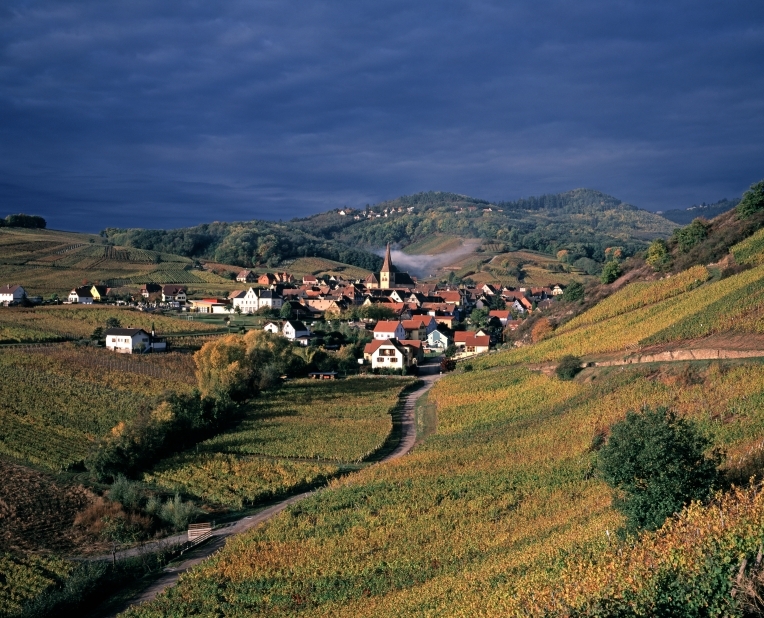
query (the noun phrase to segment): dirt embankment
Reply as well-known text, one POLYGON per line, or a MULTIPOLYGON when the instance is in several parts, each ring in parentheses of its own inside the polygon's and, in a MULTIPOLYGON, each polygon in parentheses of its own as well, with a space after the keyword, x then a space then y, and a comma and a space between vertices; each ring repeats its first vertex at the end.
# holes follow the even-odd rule
POLYGON ((81 486, 60 484, 43 473, 0 459, 0 551, 14 550, 21 551, 55 551, 65 553, 76 553, 100 549, 83 529, 74 526, 75 515, 93 503, 95 497, 93 493, 81 486))

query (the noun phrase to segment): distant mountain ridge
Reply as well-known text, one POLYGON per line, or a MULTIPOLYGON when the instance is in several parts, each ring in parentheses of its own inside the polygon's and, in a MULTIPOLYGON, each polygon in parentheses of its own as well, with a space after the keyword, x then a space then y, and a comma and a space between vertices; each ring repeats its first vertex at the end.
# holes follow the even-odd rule
POLYGON ((741 198, 730 200, 725 198, 712 204, 708 204, 694 205, 685 209, 672 209, 659 213, 665 218, 680 225, 686 225, 692 222, 696 218, 701 217, 705 219, 710 220, 719 215, 729 211, 736 207, 741 198))
POLYGON ((107 229, 101 234, 117 244, 246 266, 267 264, 276 267, 282 260, 310 256, 322 257, 377 271, 382 260, 372 252, 389 242, 402 248, 438 233, 461 238, 477 238, 513 249, 530 249, 554 255, 561 250, 600 262, 605 261, 605 249, 620 246, 625 256, 644 249, 654 238, 668 238, 676 225, 664 217, 635 207, 613 197, 592 189, 576 189, 567 192, 498 203, 449 192, 426 192, 404 196, 360 209, 340 208, 283 223, 257 220, 233 223, 213 223, 175 230, 107 229))

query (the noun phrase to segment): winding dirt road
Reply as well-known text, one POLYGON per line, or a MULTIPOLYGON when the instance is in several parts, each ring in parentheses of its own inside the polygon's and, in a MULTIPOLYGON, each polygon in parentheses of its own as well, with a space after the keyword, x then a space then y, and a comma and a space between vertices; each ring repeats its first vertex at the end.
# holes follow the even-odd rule
MULTIPOLYGON (((229 537, 245 532, 265 522, 291 505, 323 489, 318 489, 295 495, 265 509, 254 515, 245 517, 214 530, 212 538, 203 545, 188 552, 187 557, 184 561, 174 566, 166 568, 162 575, 149 587, 108 615, 115 616, 132 606, 152 600, 164 590, 175 585, 181 575, 221 549, 229 537)), ((401 438, 396 448, 375 465, 399 458, 410 452, 416 443, 417 434, 415 412, 416 401, 427 392, 441 376, 438 364, 420 366, 420 378, 424 383, 421 387, 405 396, 401 416, 401 438)), ((177 540, 184 539, 182 534, 177 540)))

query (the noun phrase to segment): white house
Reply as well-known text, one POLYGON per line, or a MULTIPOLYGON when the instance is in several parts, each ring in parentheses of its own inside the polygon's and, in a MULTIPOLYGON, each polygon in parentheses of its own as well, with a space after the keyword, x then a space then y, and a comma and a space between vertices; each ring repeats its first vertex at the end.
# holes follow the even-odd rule
POLYGON ((264 331, 269 332, 273 334, 279 334, 280 330, 280 328, 278 324, 274 322, 268 322, 264 325, 263 329, 264 331))
POLYGON ((93 304, 93 299, 90 286, 83 286, 85 287, 74 288, 70 293, 68 299, 69 303, 86 304, 93 304))
POLYGON ((372 368, 393 369, 400 370, 408 365, 407 360, 408 356, 406 348, 396 340, 392 339, 385 340, 375 340, 365 345, 364 352, 364 359, 371 362, 372 368))
POLYGON ((406 333, 404 328, 400 321, 385 321, 381 320, 376 323, 373 334, 375 340, 402 339, 406 339, 406 333))
POLYGON ((453 338, 439 330, 434 330, 428 334, 427 339, 428 346, 433 349, 444 350, 450 345, 453 344, 453 338))
POLYGON ((282 330, 283 335, 288 339, 293 341, 298 340, 304 345, 307 345, 307 339, 311 333, 308 327, 302 322, 298 320, 286 320, 282 330))
POLYGON ((162 302, 186 302, 187 298, 186 291, 184 287, 173 285, 164 285, 162 288, 162 302))
POLYGON ((279 309, 282 307, 283 301, 282 297, 272 290, 260 289, 255 289, 251 287, 245 292, 241 291, 231 295, 229 297, 233 304, 234 310, 238 307, 242 313, 254 313, 262 308, 279 309))
POLYGON ((0 287, 0 304, 8 304, 21 301, 27 295, 23 287, 19 285, 11 285, 9 284, 4 286, 0 287))
POLYGON ((490 347, 490 336, 486 335, 480 335, 474 332, 464 331, 458 331, 454 333, 454 342, 456 347, 460 348, 459 353, 459 357, 467 356, 487 352, 490 347))
POLYGON ((148 333, 142 329, 130 328, 112 328, 105 331, 106 343, 106 348, 119 353, 126 353, 131 354, 136 351, 140 352, 151 348, 151 339, 148 333))

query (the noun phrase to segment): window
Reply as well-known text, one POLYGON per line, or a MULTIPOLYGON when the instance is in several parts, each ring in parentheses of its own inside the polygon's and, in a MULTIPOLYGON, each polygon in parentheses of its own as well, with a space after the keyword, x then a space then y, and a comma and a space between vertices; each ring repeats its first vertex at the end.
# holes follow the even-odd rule
POLYGON ((398 362, 398 358, 397 357, 393 357, 389 359, 390 364, 391 363, 396 363, 398 362))
POLYGON ((466 346, 466 351, 469 352, 474 352, 476 351, 475 346, 466 346))

